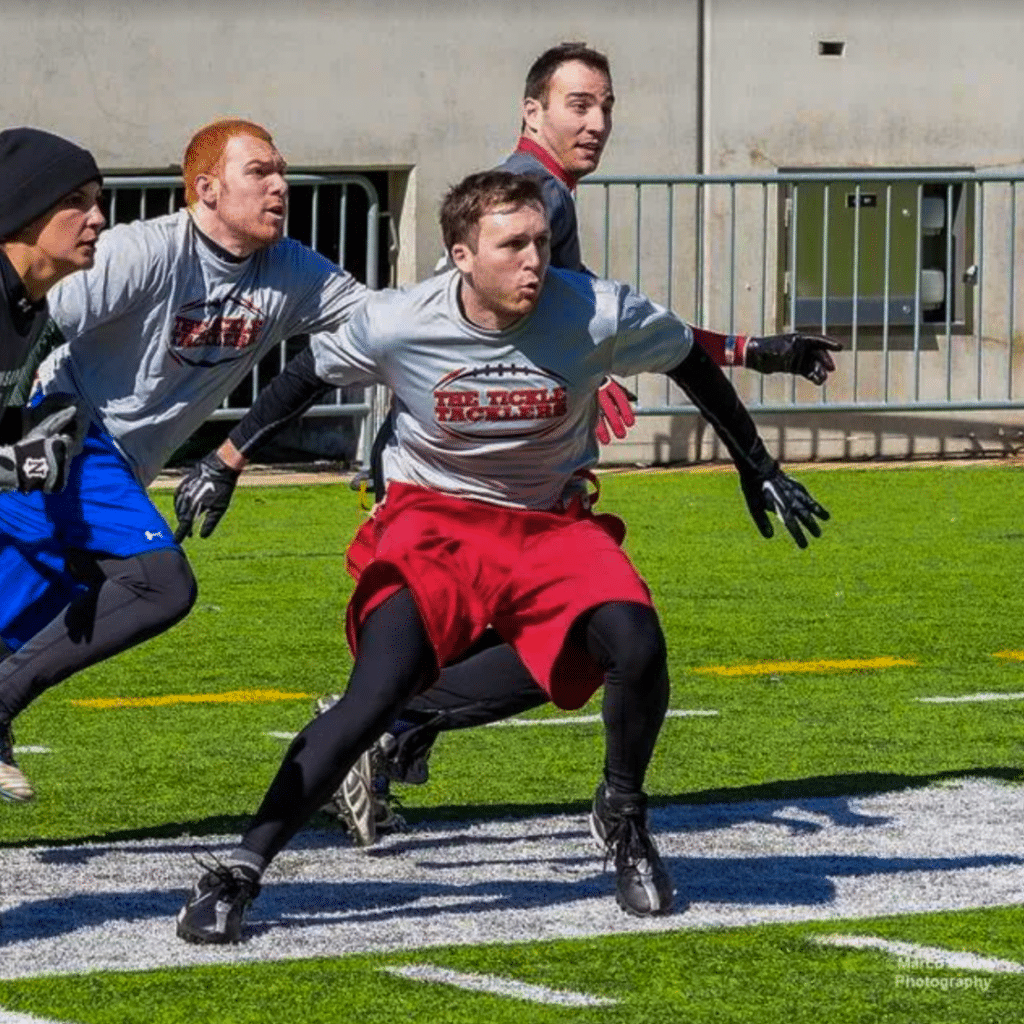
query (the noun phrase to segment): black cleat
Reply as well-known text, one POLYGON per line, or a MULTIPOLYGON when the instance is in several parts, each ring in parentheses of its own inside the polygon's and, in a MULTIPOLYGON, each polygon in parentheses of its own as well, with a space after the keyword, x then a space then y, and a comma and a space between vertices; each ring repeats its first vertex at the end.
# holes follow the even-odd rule
POLYGON ((634 916, 646 916, 666 914, 672 910, 674 892, 672 882, 647 828, 645 795, 623 799, 609 792, 603 780, 597 787, 590 817, 591 833, 605 850, 606 858, 614 857, 617 879, 616 901, 623 910, 634 916))
POLYGON ((177 918, 177 936, 190 943, 215 944, 239 943, 241 936, 241 927, 245 911, 261 889, 261 885, 245 867, 216 864, 200 877, 177 918))

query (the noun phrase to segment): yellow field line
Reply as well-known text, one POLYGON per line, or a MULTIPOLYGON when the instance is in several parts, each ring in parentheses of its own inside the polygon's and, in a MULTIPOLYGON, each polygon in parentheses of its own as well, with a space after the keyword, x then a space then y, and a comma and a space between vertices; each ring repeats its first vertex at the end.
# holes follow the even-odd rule
POLYGON ((819 659, 800 661, 759 662, 750 664, 709 666, 692 669, 695 673, 728 676, 741 676, 780 673, 812 673, 832 671, 843 671, 867 669, 881 669, 902 666, 914 667, 919 663, 915 660, 889 657, 877 657, 866 659, 819 659))
POLYGON ((1016 661, 1024 661, 1024 651, 1016 650, 1005 650, 996 652, 992 655, 993 657, 1016 661))
POLYGON ((127 708, 163 706, 190 703, 263 703, 286 700, 311 699, 317 695, 290 691, 266 690, 237 690, 207 694, 183 694, 133 698, 100 698, 72 700, 71 704, 82 707, 103 708, 127 708))

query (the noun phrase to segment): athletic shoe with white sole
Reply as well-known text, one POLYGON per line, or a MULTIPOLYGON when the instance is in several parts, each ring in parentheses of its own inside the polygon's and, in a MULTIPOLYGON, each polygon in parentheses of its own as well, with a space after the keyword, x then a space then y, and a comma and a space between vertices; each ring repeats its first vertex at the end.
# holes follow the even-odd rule
POLYGON ((373 845, 376 841, 376 810, 373 797, 373 772, 371 751, 367 750, 360 756, 344 778, 330 801, 345 824, 356 845, 366 847, 373 845))
POLYGON ((15 803, 28 803, 35 797, 35 792, 30 782, 15 761, 13 748, 14 744, 13 735, 9 725, 0 724, 0 798, 15 803))
POLYGON ((216 944, 239 943, 241 936, 241 929, 245 911, 262 888, 253 874, 243 867, 218 864, 210 868, 201 876, 177 917, 176 935, 185 941, 198 944, 216 944))
POLYGON ((672 910, 674 892, 671 879, 663 864, 647 826, 646 796, 624 798, 610 791, 602 781, 597 788, 590 817, 590 825, 593 836, 604 849, 607 858, 613 857, 617 874, 616 895, 617 903, 626 912, 635 916, 665 915, 672 910))
MULTIPOLYGON (((405 819, 395 811, 401 802, 390 791, 385 744, 389 734, 385 734, 359 757, 330 799, 320 808, 324 812, 339 819, 357 846, 366 847, 374 845, 379 836, 406 829, 405 819)), ((314 709, 315 715, 328 711, 340 698, 338 694, 329 694, 319 699, 314 709)))

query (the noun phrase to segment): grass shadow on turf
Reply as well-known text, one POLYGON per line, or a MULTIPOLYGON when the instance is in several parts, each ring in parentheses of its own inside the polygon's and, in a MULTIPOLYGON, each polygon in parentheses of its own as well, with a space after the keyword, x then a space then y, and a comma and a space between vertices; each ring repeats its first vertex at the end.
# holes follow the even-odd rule
MULTIPOLYGON (((685 804, 737 803, 861 796, 919 788, 971 778, 986 778, 1011 783, 1024 781, 1024 769, 1006 766, 953 769, 919 775, 878 772, 866 772, 773 781, 747 786, 718 788, 670 795, 651 795, 651 807, 685 804)), ((590 808, 590 800, 555 803, 454 805, 425 808, 411 808, 403 812, 412 824, 417 821, 453 821, 533 816, 543 814, 587 813, 590 808)))
MULTIPOLYGON (((748 786, 719 788, 679 794, 651 796, 651 807, 739 803, 852 797, 919 788, 971 778, 988 778, 1010 783, 1024 782, 1024 769, 1005 766, 992 766, 948 770, 920 775, 877 772, 867 772, 774 781, 748 786)), ((249 824, 249 815, 215 815, 193 821, 160 823, 145 827, 56 839, 43 836, 9 842, 0 842, 0 850, 46 845, 72 846, 82 844, 111 843, 168 838, 240 835, 249 824)), ((420 822, 470 821, 529 817, 548 814, 586 814, 591 807, 589 800, 554 803, 451 805, 426 808, 410 807, 403 812, 413 827, 420 822)), ((323 830, 336 827, 342 843, 341 828, 326 815, 316 814, 307 827, 323 830)), ((410 793, 415 787, 400 787, 410 793)), ((328 830, 325 841, 332 841, 328 830)))

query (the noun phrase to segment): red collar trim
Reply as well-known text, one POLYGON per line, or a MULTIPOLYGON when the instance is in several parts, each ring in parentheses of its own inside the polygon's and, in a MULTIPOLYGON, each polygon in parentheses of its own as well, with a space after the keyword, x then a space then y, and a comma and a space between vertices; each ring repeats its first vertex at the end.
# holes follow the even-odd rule
POLYGON ((521 136, 515 152, 524 152, 533 156, 555 177, 573 191, 576 187, 579 179, 570 174, 556 162, 549 152, 529 138, 521 136))

